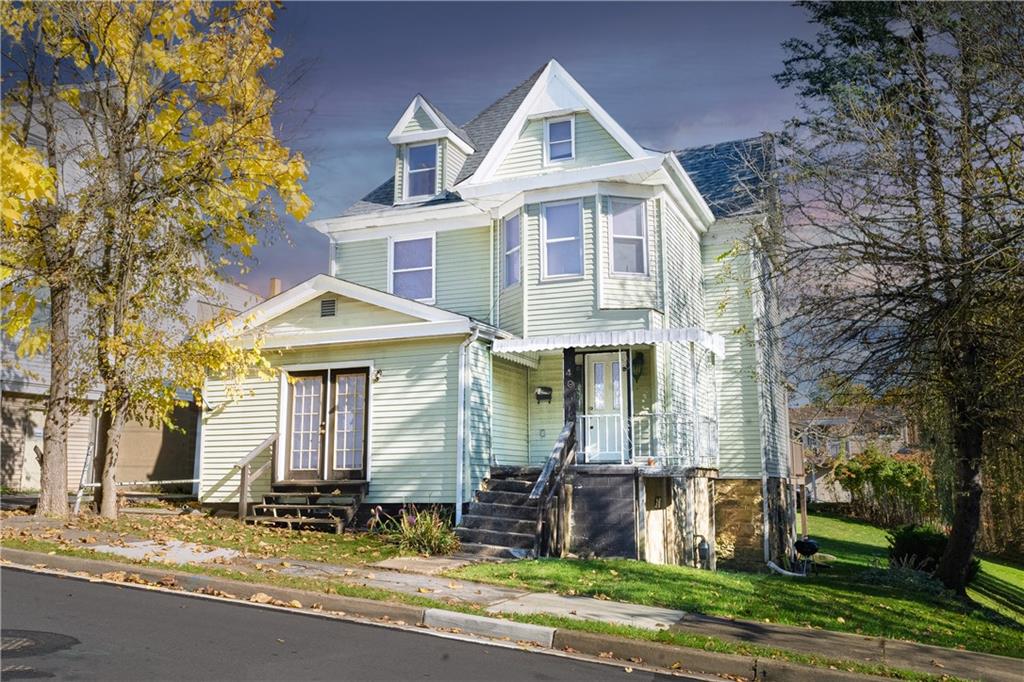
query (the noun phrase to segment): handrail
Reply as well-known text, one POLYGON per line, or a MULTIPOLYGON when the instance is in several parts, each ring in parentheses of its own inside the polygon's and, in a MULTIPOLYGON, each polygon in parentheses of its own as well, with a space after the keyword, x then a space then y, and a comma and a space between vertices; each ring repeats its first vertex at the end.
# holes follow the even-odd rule
POLYGON ((274 432, 253 449, 233 466, 234 469, 239 469, 247 465, 254 459, 266 448, 273 444, 278 439, 278 433, 274 432))
POLYGON ((266 462, 254 472, 251 471, 251 462, 268 447, 277 442, 278 433, 274 432, 252 450, 232 468, 240 470, 238 519, 244 522, 248 514, 248 499, 251 480, 258 477, 270 466, 271 462, 266 462))
MULTIPOLYGON (((564 477, 567 466, 574 456, 576 448, 576 421, 572 420, 565 425, 529 497, 530 500, 538 500, 543 494, 543 500, 538 506, 534 538, 534 555, 539 557, 542 546, 545 519, 552 498, 558 490, 564 477)), ((548 535, 553 536, 550 527, 548 535)))
POLYGON ((571 433, 575 428, 575 421, 566 423, 557 440, 529 496, 529 500, 538 500, 543 493, 550 477, 555 468, 559 466, 562 459, 565 455, 565 445, 571 433))

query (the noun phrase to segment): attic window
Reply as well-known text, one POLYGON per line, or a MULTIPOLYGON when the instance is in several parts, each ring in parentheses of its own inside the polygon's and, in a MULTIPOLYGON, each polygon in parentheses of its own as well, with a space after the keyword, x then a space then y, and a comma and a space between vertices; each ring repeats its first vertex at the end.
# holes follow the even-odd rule
POLYGON ((574 116, 567 117, 548 120, 545 125, 545 154, 547 162, 556 162, 574 159, 574 116))
POLYGON ((336 313, 336 300, 332 298, 327 299, 322 299, 320 302, 320 317, 333 317, 336 313))
POLYGON ((406 198, 426 196, 433 196, 436 192, 437 162, 437 147, 436 143, 408 147, 406 153, 406 198))

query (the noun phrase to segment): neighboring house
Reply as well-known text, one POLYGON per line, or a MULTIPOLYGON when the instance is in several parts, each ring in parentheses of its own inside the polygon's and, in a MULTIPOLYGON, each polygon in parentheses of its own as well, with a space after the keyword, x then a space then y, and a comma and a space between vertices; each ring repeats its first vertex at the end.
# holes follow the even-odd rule
MULTIPOLYGON (((40 465, 34 451, 35 446, 42 448, 45 417, 45 401, 49 388, 49 352, 25 358, 18 357, 14 341, 4 334, 0 367, 0 482, 7 489, 32 491, 39 489, 40 465)), ((194 469, 199 411, 188 392, 180 391, 180 398, 191 404, 175 408, 171 418, 178 430, 131 421, 125 425, 116 473, 118 481, 177 480, 194 478, 194 469)), ((102 434, 98 433, 99 414, 96 406, 103 389, 99 384, 88 392, 84 401, 77 405, 70 424, 67 451, 67 477, 69 490, 78 490, 89 448, 102 447, 102 434)), ((243 287, 227 283, 219 283, 217 300, 195 297, 186 302, 191 318, 199 320, 210 320, 224 312, 237 313, 259 302, 261 298, 243 287)), ((47 311, 42 308, 33 325, 48 325, 47 311)), ((76 334, 84 333, 81 320, 76 318, 73 322, 76 334)))
POLYGON ((254 519, 289 514, 290 521, 351 513, 358 504, 452 504, 465 548, 486 553, 558 552, 626 556, 667 563, 713 565, 716 553, 716 503, 733 509, 726 525, 740 525, 725 549, 780 557, 767 535, 792 536, 785 407, 772 324, 777 308, 753 228, 768 224, 766 177, 747 169, 749 149, 771 167, 771 142, 763 138, 680 152, 659 152, 642 147, 554 60, 460 127, 424 97, 416 95, 390 132, 396 174, 337 217, 312 223, 330 238, 329 270, 251 309, 223 331, 245 345, 259 339, 278 375, 251 379, 238 388, 213 377, 207 382, 200 451, 200 499, 207 504, 238 504, 244 470, 254 519), (729 282, 717 269, 728 259, 739 263, 729 282))
POLYGON ((871 446, 888 455, 908 454, 919 448, 915 426, 900 409, 874 406, 821 407, 814 404, 790 408, 790 426, 792 438, 803 446, 809 498, 811 502, 843 503, 851 501, 850 494, 838 484, 833 475, 834 466, 839 459, 858 455, 871 446))

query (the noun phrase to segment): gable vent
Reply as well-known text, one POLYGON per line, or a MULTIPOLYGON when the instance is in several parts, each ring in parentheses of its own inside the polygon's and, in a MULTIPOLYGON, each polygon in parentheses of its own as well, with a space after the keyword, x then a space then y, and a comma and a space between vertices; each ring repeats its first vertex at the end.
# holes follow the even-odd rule
POLYGON ((336 300, 332 298, 333 299, 322 299, 320 302, 320 317, 333 317, 336 313, 336 300))

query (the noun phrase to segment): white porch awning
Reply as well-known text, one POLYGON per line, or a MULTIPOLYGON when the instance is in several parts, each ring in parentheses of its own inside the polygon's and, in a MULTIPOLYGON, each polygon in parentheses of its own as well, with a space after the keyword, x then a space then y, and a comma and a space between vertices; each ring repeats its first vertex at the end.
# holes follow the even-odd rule
POLYGON ((492 350, 496 353, 515 353, 536 352, 568 348, 647 345, 658 343, 681 343, 692 342, 714 353, 718 359, 724 356, 724 340, 722 336, 697 328, 665 328, 667 329, 606 331, 541 336, 525 338, 495 339, 492 350))

